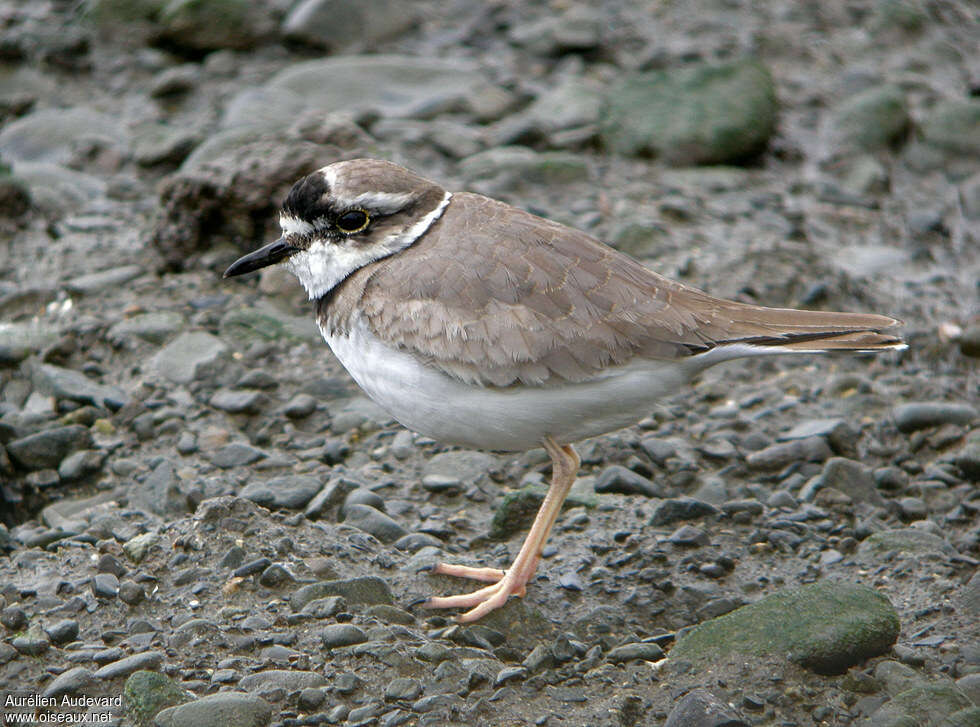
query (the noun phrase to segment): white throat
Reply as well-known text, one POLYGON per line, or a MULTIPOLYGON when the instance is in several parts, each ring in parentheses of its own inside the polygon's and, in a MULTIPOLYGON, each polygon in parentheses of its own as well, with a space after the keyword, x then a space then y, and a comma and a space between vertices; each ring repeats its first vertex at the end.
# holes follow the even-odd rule
POLYGON ((376 244, 368 246, 358 246, 350 239, 344 239, 337 243, 316 241, 306 250, 293 255, 284 262, 285 267, 296 276, 312 300, 322 297, 353 272, 374 261, 390 255, 411 245, 442 215, 452 196, 450 192, 446 192, 439 204, 431 211, 407 229, 391 234, 376 244))

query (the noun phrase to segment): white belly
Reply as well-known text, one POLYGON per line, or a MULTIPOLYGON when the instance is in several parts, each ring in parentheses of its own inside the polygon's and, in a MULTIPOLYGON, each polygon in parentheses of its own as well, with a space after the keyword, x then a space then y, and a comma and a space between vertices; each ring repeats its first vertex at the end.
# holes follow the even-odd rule
POLYGON ((523 451, 537 446, 546 435, 563 445, 626 427, 650 414, 656 401, 679 390, 701 366, 693 367, 679 363, 637 359, 626 365, 606 370, 601 377, 587 382, 551 386, 494 388, 466 384, 422 363, 410 354, 388 347, 357 320, 348 336, 324 336, 334 353, 363 391, 407 428, 446 443, 473 448, 506 451, 523 451))

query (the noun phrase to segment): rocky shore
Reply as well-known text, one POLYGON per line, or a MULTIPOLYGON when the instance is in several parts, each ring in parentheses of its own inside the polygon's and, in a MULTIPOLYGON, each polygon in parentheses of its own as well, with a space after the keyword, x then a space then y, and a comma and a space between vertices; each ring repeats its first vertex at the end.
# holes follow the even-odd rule
POLYGON ((102 724, 180 727, 292 725, 832 725, 960 727, 980 725, 980 308, 980 20, 972 3, 893 0, 811 3, 508 2, 440 1, 48 0, 0 5, 0 418, 0 715, 29 714, 37 725, 71 714, 102 724), (490 195, 593 234, 665 275, 722 296, 767 305, 878 312, 904 319, 908 350, 875 357, 788 357, 720 366, 631 428, 581 443, 582 470, 526 596, 468 627, 415 604, 468 586, 426 571, 439 560, 505 568, 516 552, 551 474, 543 449, 515 456, 455 449, 404 430, 359 391, 324 345, 296 280, 276 269, 246 281, 220 279, 230 261, 278 235, 276 208, 295 179, 339 158, 389 158, 447 186, 490 195))

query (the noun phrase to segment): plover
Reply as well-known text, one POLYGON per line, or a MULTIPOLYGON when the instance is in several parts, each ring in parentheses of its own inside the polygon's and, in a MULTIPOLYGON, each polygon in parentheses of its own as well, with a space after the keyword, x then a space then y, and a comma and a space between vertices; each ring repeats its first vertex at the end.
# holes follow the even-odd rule
POLYGON ((284 202, 280 213, 281 238, 235 261, 223 275, 236 276, 279 263, 295 274, 315 304, 318 327, 337 358, 363 390, 405 427, 446 443, 487 450, 522 451, 543 445, 552 461, 552 483, 512 567, 505 571, 440 563, 433 571, 490 583, 472 593, 427 599, 428 608, 468 608, 457 620, 470 622, 503 605, 511 595, 523 595, 580 464, 572 443, 626 427, 649 415, 658 401, 684 388, 701 370, 730 359, 799 352, 852 351, 877 352, 905 347, 893 330, 900 322, 884 315, 768 308, 721 299, 665 278, 583 232, 475 193, 454 193, 396 164, 372 158, 332 163, 296 182, 284 202))

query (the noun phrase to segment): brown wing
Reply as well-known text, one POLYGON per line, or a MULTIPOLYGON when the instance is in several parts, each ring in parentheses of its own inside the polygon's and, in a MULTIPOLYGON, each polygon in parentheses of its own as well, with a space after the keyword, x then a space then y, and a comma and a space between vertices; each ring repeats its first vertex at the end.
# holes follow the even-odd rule
POLYGON ((668 280, 585 234, 477 194, 456 193, 444 214, 418 242, 393 257, 369 265, 352 275, 320 310, 328 327, 349 316, 356 306, 378 337, 413 353, 461 380, 493 386, 587 380, 609 364, 624 364, 636 355, 675 361, 733 341, 801 348, 806 342, 866 332, 860 346, 851 340, 840 348, 872 348, 897 340, 874 332, 898 323, 884 316, 769 309, 725 301, 668 280))

